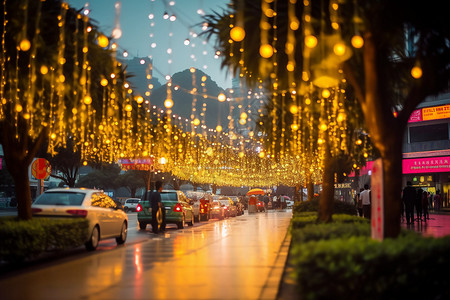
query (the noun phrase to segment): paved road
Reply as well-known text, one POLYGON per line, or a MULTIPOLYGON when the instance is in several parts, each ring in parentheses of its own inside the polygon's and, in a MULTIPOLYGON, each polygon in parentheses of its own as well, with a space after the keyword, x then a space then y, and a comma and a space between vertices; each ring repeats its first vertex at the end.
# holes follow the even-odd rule
POLYGON ((292 214, 290 210, 284 212, 274 212, 246 215, 221 221, 200 224, 180 230, 170 229, 163 235, 155 235, 149 232, 137 232, 133 239, 133 224, 130 220, 130 239, 126 245, 117 247, 114 242, 103 243, 98 251, 31 270, 23 271, 0 280, 0 299, 196 299, 275 299, 288 250, 287 231, 292 214))

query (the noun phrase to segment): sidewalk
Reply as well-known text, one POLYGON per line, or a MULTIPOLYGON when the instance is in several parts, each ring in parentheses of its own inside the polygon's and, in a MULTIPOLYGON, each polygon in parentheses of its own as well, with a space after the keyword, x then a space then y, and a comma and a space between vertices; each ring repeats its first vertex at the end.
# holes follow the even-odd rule
POLYGON ((277 211, 258 213, 205 224, 200 227, 190 227, 161 235, 148 234, 148 241, 82 256, 31 271, 11 275, 0 280, 0 298, 5 299, 232 299, 276 299, 290 244, 288 229, 292 215, 291 210, 285 212, 277 211))

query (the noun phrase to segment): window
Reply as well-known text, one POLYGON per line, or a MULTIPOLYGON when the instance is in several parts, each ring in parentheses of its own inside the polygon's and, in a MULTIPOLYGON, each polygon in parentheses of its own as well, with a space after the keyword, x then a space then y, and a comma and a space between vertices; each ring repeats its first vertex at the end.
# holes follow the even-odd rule
POLYGON ((437 124, 424 126, 410 127, 409 129, 410 139, 410 143, 423 142, 434 141, 445 140, 449 139, 448 123, 443 123, 441 124, 437 124))
POLYGON ((92 206, 95 206, 105 208, 115 208, 116 206, 115 202, 105 194, 99 193, 93 193, 91 197, 91 202, 92 206))
POLYGON ((34 204, 45 205, 53 205, 72 206, 76 206, 81 205, 85 196, 85 193, 61 192, 46 192, 40 196, 35 200, 34 204))

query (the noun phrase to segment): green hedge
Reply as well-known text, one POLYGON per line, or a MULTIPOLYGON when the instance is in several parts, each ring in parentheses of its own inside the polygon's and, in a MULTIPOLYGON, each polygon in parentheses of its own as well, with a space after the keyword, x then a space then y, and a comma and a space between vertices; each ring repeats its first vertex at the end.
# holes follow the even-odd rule
MULTIPOLYGON (((387 239, 381 243, 364 236, 315 241, 304 243, 291 243, 291 256, 300 299, 446 299, 450 299, 450 277, 448 273, 450 269, 450 236, 442 238, 426 238, 416 234, 405 234, 395 239, 387 239)), ((330 226, 328 223, 322 226, 330 226)))
POLYGON ((63 250, 68 248, 77 247, 84 244, 88 235, 88 220, 79 218, 75 219, 61 219, 35 218, 25 221, 20 221, 15 218, 4 218, 0 220, 0 260, 11 262, 16 262, 35 257, 45 251, 56 250, 63 250))
MULTIPOLYGON (((319 207, 319 197, 315 197, 315 198, 309 201, 297 202, 295 202, 293 209, 293 214, 304 212, 317 212, 319 207)), ((333 213, 338 214, 358 215, 357 214, 357 210, 355 206, 353 204, 345 202, 338 200, 334 200, 333 205, 333 213)))
MULTIPOLYGON (((310 213, 299 213, 295 214, 291 220, 291 225, 292 229, 302 228, 308 225, 317 223, 317 213, 312 214, 310 213)), ((332 217, 332 223, 365 223, 369 224, 369 220, 361 217, 344 214, 334 214, 332 217)))
POLYGON ((322 224, 312 224, 308 225, 303 228, 299 229, 295 229, 291 231, 292 237, 292 243, 305 243, 310 241, 325 240, 333 239, 338 238, 349 238, 353 236, 364 236, 371 237, 371 229, 370 224, 363 222, 359 223, 344 223, 322 224))

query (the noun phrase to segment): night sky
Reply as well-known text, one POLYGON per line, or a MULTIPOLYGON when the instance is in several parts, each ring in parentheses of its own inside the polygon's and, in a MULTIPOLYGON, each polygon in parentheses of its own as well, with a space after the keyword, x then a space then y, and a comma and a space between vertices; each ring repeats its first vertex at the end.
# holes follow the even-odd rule
MULTIPOLYGON (((201 8, 207 15, 214 10, 220 12, 227 6, 228 0, 179 0, 175 1, 163 0, 125 0, 121 1, 103 0, 93 0, 88 2, 90 12, 89 16, 97 22, 100 30, 109 37, 116 26, 116 13, 115 4, 119 1, 121 5, 119 23, 123 35, 116 41, 121 52, 125 51, 129 53, 129 58, 147 56, 154 59, 154 75, 164 82, 164 75, 172 75, 177 72, 193 67, 204 71, 220 86, 224 88, 231 87, 231 77, 226 75, 226 70, 220 70, 221 59, 214 59, 214 40, 207 43, 202 39, 191 35, 190 32, 200 33, 202 29, 200 24, 202 20, 197 11, 201 8), (173 21, 163 18, 165 11, 169 16, 175 15, 177 20, 173 21), (186 46, 184 42, 189 37, 190 45, 186 46), (172 48, 172 54, 168 53, 168 48, 172 48), (153 19, 149 19, 150 14, 154 14, 153 19), (152 48, 152 42, 157 44, 152 48), (155 26, 150 26, 153 21, 155 26), (168 63, 170 58, 173 63, 168 63), (172 1, 175 5, 169 5, 172 1)), ((86 0, 68 0, 69 5, 77 10, 83 8, 87 2, 86 0)))

